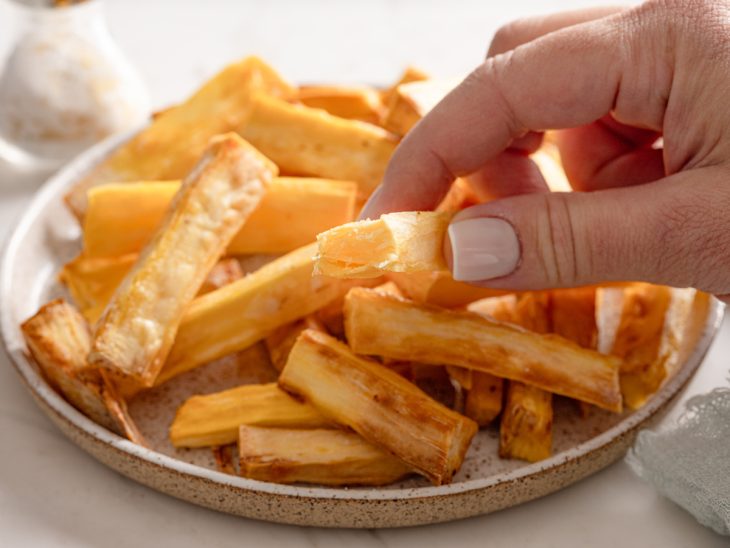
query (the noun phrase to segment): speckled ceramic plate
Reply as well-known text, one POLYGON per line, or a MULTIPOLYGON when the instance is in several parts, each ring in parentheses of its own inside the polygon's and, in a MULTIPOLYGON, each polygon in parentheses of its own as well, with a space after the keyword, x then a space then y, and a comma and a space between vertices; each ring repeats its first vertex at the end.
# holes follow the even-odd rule
POLYGON ((482 430, 476 437, 461 471, 450 485, 434 487, 419 479, 411 479, 388 487, 344 489, 278 485, 241 478, 216 472, 209 450, 176 451, 167 440, 166 432, 177 404, 196 390, 212 391, 244 382, 260 382, 272 374, 267 370, 240 372, 234 360, 223 360, 187 374, 133 400, 129 408, 154 450, 137 446, 100 427, 72 408, 48 386, 27 357, 18 324, 36 311, 41 304, 61 291, 54 279, 61 265, 79 251, 79 229, 61 201, 65 190, 122 141, 125 136, 109 140, 86 152, 51 179, 38 193, 7 243, 0 276, 1 324, 6 349, 23 382, 43 410, 71 440, 105 464, 136 481, 173 496, 217 510, 264 520, 312 526, 347 527, 395 527, 447 521, 495 511, 554 492, 599 470, 623 456, 639 429, 657 419, 699 366, 717 330, 724 309, 716 300, 699 296, 686 323, 678 370, 639 412, 616 415, 596 410, 586 419, 579 418, 572 402, 556 399, 553 457, 535 464, 497 458, 497 430, 482 430))

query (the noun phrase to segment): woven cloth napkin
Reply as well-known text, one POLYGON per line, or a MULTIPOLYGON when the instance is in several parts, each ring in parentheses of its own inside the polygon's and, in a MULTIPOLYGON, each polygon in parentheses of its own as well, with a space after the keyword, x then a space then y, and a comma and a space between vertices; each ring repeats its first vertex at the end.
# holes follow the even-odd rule
POLYGON ((709 393, 693 397, 686 402, 686 407, 677 422, 667 426, 658 431, 643 431, 639 433, 636 443, 626 458, 632 469, 641 477, 653 484, 658 491, 691 513, 699 522, 723 535, 730 535, 730 388, 719 388, 709 393))

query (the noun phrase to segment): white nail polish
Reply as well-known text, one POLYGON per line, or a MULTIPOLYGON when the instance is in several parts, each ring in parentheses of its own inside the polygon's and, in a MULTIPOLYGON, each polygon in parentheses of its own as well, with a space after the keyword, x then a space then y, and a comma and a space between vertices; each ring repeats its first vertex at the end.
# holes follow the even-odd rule
POLYGON ((448 231, 452 252, 452 262, 453 278, 458 281, 475 281, 486 280, 507 275, 515 269, 520 259, 520 245, 514 229, 508 222, 498 218, 470 218, 450 224, 448 231))

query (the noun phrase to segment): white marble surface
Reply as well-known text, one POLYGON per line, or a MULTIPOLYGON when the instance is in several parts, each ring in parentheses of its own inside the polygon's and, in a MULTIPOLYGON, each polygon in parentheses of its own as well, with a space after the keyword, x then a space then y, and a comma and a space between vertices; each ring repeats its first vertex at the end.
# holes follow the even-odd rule
MULTIPOLYGON (((409 546, 574 547, 652 546, 697 548, 726 546, 728 541, 703 528, 690 516, 637 479, 622 462, 568 489, 543 499, 496 514, 449 524, 398 530, 370 531, 317 530, 270 524, 223 515, 172 499, 136 484, 103 467, 64 438, 33 404, 4 357, 0 359, 0 546, 109 546, 113 547, 168 546, 251 546, 260 547, 303 546, 341 547, 409 546)), ((395 0, 374 2, 312 1, 235 1, 109 0, 108 10, 111 29, 149 83, 154 103, 158 108, 182 97, 225 62, 252 52, 262 55, 294 81, 388 82, 408 62, 440 75, 462 74, 481 59, 492 33, 503 22, 524 15, 554 10, 558 2, 514 0, 498 8, 491 2, 425 2, 395 0)), ((0 237, 4 237, 44 176, 19 172, 0 162, 0 237)), ((726 323, 715 346, 688 390, 687 395, 727 383, 730 352, 730 324, 726 323)), ((10 7, 0 0, 0 56, 5 55, 15 24, 10 7)), ((565 0, 558 7, 575 7, 598 2, 565 0)))

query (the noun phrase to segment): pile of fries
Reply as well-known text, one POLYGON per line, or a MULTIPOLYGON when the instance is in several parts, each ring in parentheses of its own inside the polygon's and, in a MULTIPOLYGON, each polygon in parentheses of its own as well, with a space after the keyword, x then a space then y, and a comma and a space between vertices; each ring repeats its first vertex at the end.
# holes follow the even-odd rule
MULTIPOLYGON (((643 405, 673 371, 680 330, 676 319, 694 298, 693 292, 637 283, 507 294, 453 281, 442 257, 443 236, 453 213, 479 201, 466 180, 458 180, 437 211, 391 213, 379 219, 353 222, 356 212, 377 185, 399 140, 452 86, 409 68, 391 88, 292 86, 258 58, 249 58, 225 68, 184 103, 166 110, 71 189, 66 200, 83 229, 82 251, 59 273, 71 299, 50 301, 22 325, 29 352, 53 387, 89 418, 139 444, 147 443, 128 412, 128 400, 179 375, 255 345, 264 345, 279 382, 239 386, 222 392, 194 395, 180 406, 168 433, 174 447, 212 447, 224 470, 263 481, 336 485, 384 485, 416 473, 437 485, 448 483, 460 468, 478 428, 498 427, 501 457, 536 461, 552 455, 553 397, 573 398, 576 413, 589 413, 594 406, 616 413, 643 405), (424 390, 423 377, 437 380, 451 397, 424 390), (231 445, 238 444, 238 464, 231 462, 231 445)), ((565 178, 549 142, 534 156, 553 188, 566 189, 565 178)))

